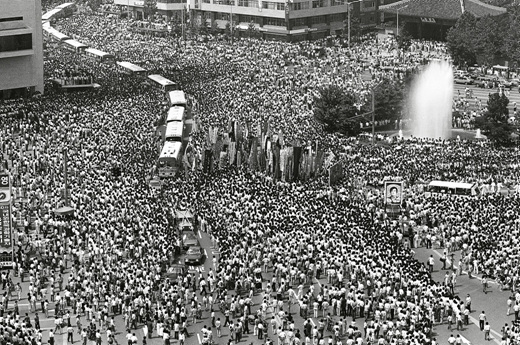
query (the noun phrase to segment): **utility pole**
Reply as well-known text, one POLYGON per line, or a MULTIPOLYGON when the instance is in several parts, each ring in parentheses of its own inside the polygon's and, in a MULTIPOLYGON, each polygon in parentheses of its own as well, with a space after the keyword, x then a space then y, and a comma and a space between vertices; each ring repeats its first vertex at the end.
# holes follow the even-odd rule
POLYGON ((64 147, 63 150, 63 155, 64 173, 63 171, 64 177, 64 200, 65 206, 70 206, 69 198, 68 185, 68 151, 66 147, 64 147))
POLYGON ((375 144, 375 88, 372 89, 371 98, 372 116, 372 146, 376 145, 375 144))
POLYGON ((230 5, 231 3, 230 14, 230 26, 231 40, 232 44, 234 43, 234 39, 233 22, 233 4, 234 0, 231 0, 230 5))

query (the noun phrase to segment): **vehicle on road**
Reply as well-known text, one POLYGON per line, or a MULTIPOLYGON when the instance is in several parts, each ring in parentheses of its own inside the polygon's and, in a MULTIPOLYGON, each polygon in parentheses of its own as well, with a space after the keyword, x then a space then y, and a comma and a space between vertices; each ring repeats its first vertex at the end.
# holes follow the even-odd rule
POLYGON ((504 78, 499 78, 498 81, 499 84, 503 87, 511 89, 512 88, 518 85, 514 80, 512 80, 504 78))
POLYGON ((473 78, 472 80, 469 76, 461 75, 459 76, 455 76, 454 78, 454 82, 457 84, 463 84, 468 85, 473 84, 473 78))
POLYGON ((183 249, 187 249, 193 246, 199 246, 199 243, 196 235, 193 231, 189 230, 185 230, 187 231, 182 231, 182 241, 183 249))
POLYGON ((479 76, 478 78, 477 76, 475 83, 478 87, 483 88, 493 88, 495 81, 496 83, 497 77, 491 76, 479 76))
POLYGON ((203 262, 204 256, 202 248, 199 246, 190 246, 186 254, 185 263, 188 264, 202 264, 203 262))

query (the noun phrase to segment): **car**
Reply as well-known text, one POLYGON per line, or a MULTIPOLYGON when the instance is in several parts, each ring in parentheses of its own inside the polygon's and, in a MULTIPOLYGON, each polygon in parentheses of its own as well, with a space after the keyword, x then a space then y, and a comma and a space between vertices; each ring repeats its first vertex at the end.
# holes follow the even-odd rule
POLYGON ((507 88, 511 89, 512 88, 518 85, 515 80, 511 80, 504 78, 499 78, 498 81, 501 86, 507 88))
POLYGON ((475 84, 478 86, 482 88, 493 88, 494 86, 494 82, 496 82, 497 78, 492 76, 480 76, 476 78, 475 84))
POLYGON ((183 249, 187 249, 192 246, 199 246, 199 243, 196 235, 194 232, 190 230, 185 230, 187 231, 182 231, 182 241, 183 249))
POLYGON ((190 246, 186 254, 185 263, 188 264, 200 264, 203 262, 203 258, 204 256, 202 248, 199 246, 190 246))
POLYGON ((455 76, 454 78, 454 82, 457 84, 463 84, 468 85, 473 83, 473 79, 467 76, 463 76, 461 75, 459 76, 455 76))

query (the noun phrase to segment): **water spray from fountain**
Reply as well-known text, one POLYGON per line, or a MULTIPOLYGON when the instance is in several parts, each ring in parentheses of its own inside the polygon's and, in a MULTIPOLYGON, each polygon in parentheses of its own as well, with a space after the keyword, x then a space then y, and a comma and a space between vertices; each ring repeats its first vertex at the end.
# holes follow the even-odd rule
POLYGON ((446 61, 434 61, 429 64, 413 83, 410 95, 410 113, 412 121, 411 127, 411 134, 416 137, 429 138, 438 138, 447 139, 451 138, 452 118, 453 90, 453 72, 452 65, 446 61))

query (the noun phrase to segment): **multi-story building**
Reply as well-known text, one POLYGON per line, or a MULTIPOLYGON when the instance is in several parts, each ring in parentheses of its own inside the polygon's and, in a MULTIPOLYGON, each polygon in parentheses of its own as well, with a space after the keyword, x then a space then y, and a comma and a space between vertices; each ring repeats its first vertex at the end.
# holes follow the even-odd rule
MULTIPOLYGON (((359 18, 358 24, 365 27, 374 26, 379 23, 377 12, 379 0, 227 0, 157 0, 156 7, 158 14, 164 16, 167 21, 174 16, 180 17, 180 10, 189 9, 186 20, 206 21, 208 26, 215 25, 222 30, 228 25, 240 32, 246 32, 252 23, 263 37, 295 41, 320 38, 332 35, 338 34, 344 29, 348 16, 349 9, 347 3, 350 3, 351 18, 359 18)), ((145 18, 145 1, 125 0, 115 0, 115 4, 125 7, 130 15, 138 19, 145 18)))
POLYGON ((44 86, 43 75, 43 45, 41 0, 30 1, 22 0, 0 0, 0 98, 8 98, 33 94, 36 91, 43 93, 44 86))

